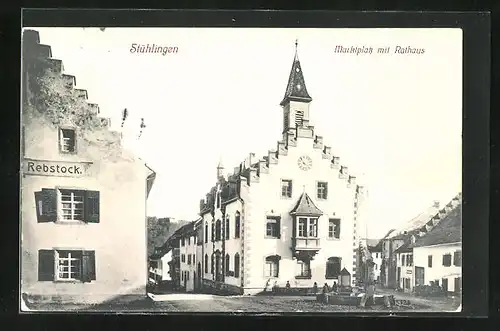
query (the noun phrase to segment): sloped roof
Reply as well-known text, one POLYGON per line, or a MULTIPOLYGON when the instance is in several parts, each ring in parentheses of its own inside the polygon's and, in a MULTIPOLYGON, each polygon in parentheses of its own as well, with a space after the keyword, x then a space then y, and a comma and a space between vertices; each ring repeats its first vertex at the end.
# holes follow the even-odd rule
POLYGON ((462 232, 462 204, 460 203, 452 210, 432 229, 426 234, 418 239, 411 247, 419 247, 435 245, 448 243, 452 243, 461 242, 462 232))
POLYGON ((412 232, 418 231, 430 220, 438 213, 440 209, 439 206, 433 205, 404 224, 400 227, 394 230, 386 236, 388 240, 389 239, 394 239, 401 238, 408 234, 412 232))
POLYGON ((377 245, 380 241, 380 239, 366 239, 367 246, 369 247, 373 247, 377 246, 377 245))
POLYGON ((303 215, 321 216, 323 213, 314 203, 311 198, 310 198, 306 192, 304 192, 299 199, 297 203, 293 209, 291 210, 290 214, 303 215))
POLYGON ((287 101, 292 100, 298 100, 308 102, 312 101, 312 99, 308 93, 306 88, 303 74, 298 56, 297 51, 296 51, 286 90, 284 97, 280 105, 284 105, 287 101))
POLYGON ((380 239, 368 239, 366 240, 368 249, 371 252, 375 252, 382 251, 382 240, 380 239))
POLYGON ((401 253, 408 252, 412 251, 412 247, 410 243, 409 242, 405 242, 404 244, 399 247, 399 248, 395 250, 395 253, 401 253))

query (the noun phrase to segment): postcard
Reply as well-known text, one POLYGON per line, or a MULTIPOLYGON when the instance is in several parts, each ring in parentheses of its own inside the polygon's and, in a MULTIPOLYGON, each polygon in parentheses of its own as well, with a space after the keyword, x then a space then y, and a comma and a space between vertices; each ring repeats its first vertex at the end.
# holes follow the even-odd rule
POLYGON ((22 60, 21 298, 23 311, 218 312, 268 313, 291 312, 438 312, 461 311, 462 285, 462 29, 447 28, 392 29, 388 28, 217 28, 25 27, 22 32, 22 60))

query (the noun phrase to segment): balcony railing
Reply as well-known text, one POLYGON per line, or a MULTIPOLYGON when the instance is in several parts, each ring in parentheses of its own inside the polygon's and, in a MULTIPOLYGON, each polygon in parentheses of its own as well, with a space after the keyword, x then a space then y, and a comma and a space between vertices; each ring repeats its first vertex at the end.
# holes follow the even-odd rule
POLYGON ((307 250, 316 251, 320 249, 320 239, 315 237, 295 237, 297 238, 292 238, 292 242, 294 250, 307 250))

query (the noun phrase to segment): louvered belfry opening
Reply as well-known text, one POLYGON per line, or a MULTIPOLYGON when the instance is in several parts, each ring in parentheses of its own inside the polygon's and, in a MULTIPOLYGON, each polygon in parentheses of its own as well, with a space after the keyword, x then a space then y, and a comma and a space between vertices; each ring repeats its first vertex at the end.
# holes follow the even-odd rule
POLYGON ((295 123, 296 127, 301 127, 303 124, 304 111, 299 111, 298 109, 295 113, 295 123))

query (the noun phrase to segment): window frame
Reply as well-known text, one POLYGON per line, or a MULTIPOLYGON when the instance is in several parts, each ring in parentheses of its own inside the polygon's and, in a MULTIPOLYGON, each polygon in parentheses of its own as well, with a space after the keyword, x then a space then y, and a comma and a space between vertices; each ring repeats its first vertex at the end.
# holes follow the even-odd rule
POLYGON ((241 213, 238 211, 236 211, 235 216, 235 224, 234 231, 235 239, 239 239, 241 234, 241 213))
POLYGON ((280 197, 283 199, 292 199, 293 195, 293 180, 291 179, 287 179, 283 178, 281 179, 280 180, 280 197), (283 194, 285 186, 284 185, 285 182, 289 183, 288 184, 286 187, 286 195, 283 194))
POLYGON ((331 256, 327 258, 325 265, 325 279, 338 279, 340 276, 342 269, 342 257, 336 256, 331 256), (338 265, 338 270, 332 270, 336 272, 336 276, 335 273, 329 273, 329 271, 333 271, 329 268, 329 264, 333 266, 338 265))
POLYGON ((265 227, 266 225, 265 234, 265 238, 268 239, 280 239, 281 235, 281 217, 277 216, 266 216, 266 220, 265 227), (274 226, 270 228, 275 230, 275 235, 272 234, 274 233, 269 234, 268 231, 268 227, 270 224, 274 225, 274 226))
POLYGON ((433 255, 428 255, 427 260, 427 266, 428 268, 432 268, 433 266, 433 255))
POLYGON ((280 258, 275 255, 271 255, 273 256, 266 256, 264 259, 264 276, 267 278, 279 278, 279 264, 280 258))
POLYGON ((442 266, 447 267, 451 267, 453 263, 452 258, 452 254, 448 253, 446 253, 442 255, 442 266), (445 263, 445 258, 446 258, 449 257, 449 264, 445 263))
POLYGON ((319 200, 323 201, 328 200, 328 182, 326 181, 316 181, 316 198, 319 200), (320 196, 320 184, 324 184, 323 190, 322 193, 324 193, 324 197, 320 196))
POLYGON ((312 278, 311 261, 307 260, 297 260, 297 265, 300 265, 300 274, 296 274, 295 277, 295 279, 310 279, 312 278), (307 270, 307 274, 304 274, 304 270, 307 270), (306 268, 304 267, 307 266, 306 268))
MULTIPOLYGON (((54 269, 54 280, 57 282, 78 282, 82 281, 83 277, 83 272, 82 268, 83 260, 83 250, 73 249, 54 249, 54 258, 55 262, 54 269), (77 261, 78 267, 79 269, 77 278, 64 278, 60 277, 60 273, 61 273, 60 269, 61 265, 60 264, 61 260, 68 260, 68 267, 72 267, 69 265, 71 261, 77 261), (68 253, 68 258, 61 258, 60 255, 63 252, 68 253), (72 253, 80 257, 76 258, 71 258, 72 253)), ((71 275, 71 271, 69 271, 69 275, 71 275)))
MULTIPOLYGON (((329 218, 328 223, 328 239, 331 240, 340 240, 341 238, 341 228, 340 230, 341 224, 341 219, 339 218, 329 218), (332 223, 334 223, 333 232, 330 231, 330 227, 332 223), (337 227, 339 229, 338 232, 338 237, 336 236, 335 235, 337 227), (335 221, 337 221, 337 224, 335 224, 335 221)), ((375 258, 378 258, 377 253, 375 253, 375 258)))
POLYGON ((62 126, 58 127, 58 143, 59 147, 58 149, 60 154, 72 155, 77 154, 77 142, 78 128, 74 127, 66 126, 62 126), (73 151, 67 151, 63 149, 64 144, 63 143, 64 139, 65 139, 64 135, 64 131, 72 131, 73 133, 73 151))

